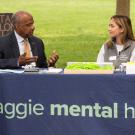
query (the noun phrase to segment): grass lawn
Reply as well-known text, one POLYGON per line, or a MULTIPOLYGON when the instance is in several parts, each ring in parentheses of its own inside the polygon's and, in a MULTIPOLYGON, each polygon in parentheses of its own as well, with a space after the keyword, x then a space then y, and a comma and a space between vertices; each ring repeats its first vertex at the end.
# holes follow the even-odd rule
MULTIPOLYGON (((54 49, 60 54, 60 58, 57 64, 57 67, 62 67, 62 68, 66 66, 66 62, 71 61, 95 61, 99 50, 101 46, 108 37, 107 29, 108 27, 109 18, 115 14, 116 0, 26 0, 1 0, 0 5, 0 12, 15 12, 18 10, 25 10, 31 12, 34 17, 35 21, 36 30, 35 31, 35 35, 36 35, 44 40, 46 53, 47 57, 49 57, 49 55, 54 49)), ((135 32, 135 11, 133 11, 133 7, 135 7, 135 0, 131 0, 131 17, 133 24, 133 28, 135 32)))

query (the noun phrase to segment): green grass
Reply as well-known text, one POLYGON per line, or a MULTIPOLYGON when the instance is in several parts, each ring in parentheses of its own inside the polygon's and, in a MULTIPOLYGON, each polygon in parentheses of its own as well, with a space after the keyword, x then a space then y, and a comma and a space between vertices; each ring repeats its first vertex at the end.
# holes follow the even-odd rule
MULTIPOLYGON (((71 61, 95 61, 99 50, 101 46, 108 37, 107 31, 109 19, 111 16, 115 14, 115 10, 116 4, 115 0, 1 0, 0 5, 0 12, 15 12, 18 10, 25 10, 31 12, 35 20, 35 24, 36 28, 35 33, 38 37, 42 38, 45 43, 45 50, 48 58, 53 50, 56 50, 59 54, 60 58, 57 64, 57 67, 66 67, 66 62, 71 61)), ((134 29, 135 31, 135 18, 133 8, 135 5, 135 0, 131 0, 131 16, 133 23, 134 29)))

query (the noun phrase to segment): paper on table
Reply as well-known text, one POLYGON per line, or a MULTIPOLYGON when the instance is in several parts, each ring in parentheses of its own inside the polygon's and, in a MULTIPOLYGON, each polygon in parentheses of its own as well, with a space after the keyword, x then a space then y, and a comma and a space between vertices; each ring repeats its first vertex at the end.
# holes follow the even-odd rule
POLYGON ((5 69, 0 69, 0 73, 23 73, 25 71, 23 70, 17 70, 5 69))
POLYGON ((40 73, 55 73, 53 74, 57 73, 60 73, 64 70, 60 68, 48 68, 48 70, 46 69, 40 71, 40 73))
POLYGON ((126 65, 126 74, 135 74, 135 62, 128 62, 126 65))

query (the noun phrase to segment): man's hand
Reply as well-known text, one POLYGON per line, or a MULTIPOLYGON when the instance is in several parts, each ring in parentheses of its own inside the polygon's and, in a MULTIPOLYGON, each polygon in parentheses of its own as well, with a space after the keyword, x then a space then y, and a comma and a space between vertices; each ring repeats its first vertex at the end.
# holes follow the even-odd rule
POLYGON ((37 56, 29 57, 25 57, 25 53, 24 55, 19 56, 18 63, 19 61, 19 66, 23 66, 29 64, 33 62, 36 62, 38 58, 37 56))
POLYGON ((59 57, 55 50, 54 50, 48 60, 48 66, 51 67, 55 67, 55 64, 59 58, 59 57))

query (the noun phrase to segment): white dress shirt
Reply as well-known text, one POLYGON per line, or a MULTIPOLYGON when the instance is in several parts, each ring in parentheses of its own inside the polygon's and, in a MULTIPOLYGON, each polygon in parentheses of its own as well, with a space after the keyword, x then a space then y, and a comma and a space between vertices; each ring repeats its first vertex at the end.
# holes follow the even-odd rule
MULTIPOLYGON (((19 49, 20 55, 23 55, 25 53, 24 44, 24 38, 19 35, 16 31, 15 32, 14 30, 17 41, 19 49)), ((30 45, 29 40, 28 43, 30 50, 31 58, 33 56, 30 45)))
MULTIPOLYGON (((14 31, 17 41, 19 49, 20 55, 23 55, 25 53, 24 42, 24 38, 19 35, 16 31, 14 31)), ((28 43, 30 49, 30 53, 31 57, 33 56, 30 45, 29 40, 28 43)), ((37 65, 35 64, 37 63, 33 62, 30 64, 28 65, 35 66, 37 65)), ((28 39, 27 38, 27 40, 28 40, 28 39)), ((19 63, 18 64, 19 66, 19 63)))

